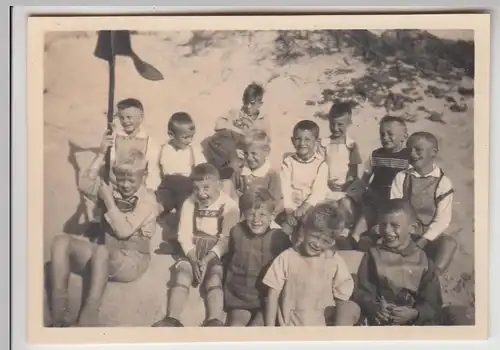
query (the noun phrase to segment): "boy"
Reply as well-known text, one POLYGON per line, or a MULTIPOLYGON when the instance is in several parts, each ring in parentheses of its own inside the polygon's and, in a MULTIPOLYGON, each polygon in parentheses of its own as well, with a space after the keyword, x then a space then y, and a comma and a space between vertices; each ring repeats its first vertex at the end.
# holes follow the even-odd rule
POLYGON ((79 185, 80 190, 95 201, 99 198, 103 201, 106 211, 104 216, 105 220, 100 226, 91 226, 90 229, 99 230, 96 234, 104 240, 104 244, 94 243, 83 237, 63 235, 56 238, 52 246, 52 305, 53 321, 55 326, 67 326, 68 294, 68 280, 72 267, 76 273, 83 274, 90 273, 90 289, 79 315, 78 322, 79 326, 98 326, 98 312, 107 281, 130 282, 137 279, 147 270, 150 260, 150 250, 149 243, 156 230, 157 205, 153 194, 144 188, 144 181, 146 174, 144 156, 137 152, 131 153, 127 159, 121 158, 120 163, 114 164, 115 183, 113 187, 104 183, 98 174, 103 165, 106 151, 109 145, 106 137, 99 152, 95 157, 87 171, 82 174, 79 185))
POLYGON ((414 223, 413 211, 409 203, 402 199, 394 199, 387 202, 379 217, 379 228, 382 241, 380 245, 371 249, 363 258, 357 273, 357 287, 354 297, 369 325, 440 325, 442 301, 440 283, 433 264, 422 250, 418 248, 411 238, 410 234, 414 223))
POLYGON ((190 115, 184 112, 177 112, 172 115, 168 123, 168 135, 170 139, 168 143, 164 144, 161 149, 159 163, 162 181, 156 193, 159 202, 163 208, 163 214, 167 214, 175 208, 178 212, 182 204, 192 193, 192 183, 190 175, 194 167, 202 163, 206 162, 205 158, 200 148, 191 144, 196 130, 194 123, 190 115))
POLYGON ((342 249, 346 249, 349 244, 347 238, 349 231, 355 223, 359 210, 356 208, 359 197, 362 193, 359 187, 358 167, 361 162, 361 158, 357 143, 348 136, 348 129, 352 123, 352 108, 349 102, 336 102, 331 108, 328 115, 329 125, 331 134, 329 138, 321 141, 319 151, 324 157, 328 167, 328 186, 330 190, 327 195, 327 199, 340 201, 341 206, 344 210, 348 220, 346 230, 342 233, 337 242, 342 249))
POLYGON ((434 262, 438 273, 443 273, 449 265, 457 246, 455 239, 445 233, 449 226, 452 217, 453 189, 451 181, 434 162, 438 152, 438 142, 435 136, 428 132, 416 132, 408 138, 407 146, 410 153, 410 162, 409 169, 401 171, 395 177, 391 189, 391 199, 398 198, 403 198, 409 201, 416 215, 418 224, 416 228, 417 245, 424 250, 434 262))
POLYGON ((180 318, 186 304, 190 286, 196 287, 201 283, 206 301, 207 317, 202 326, 209 327, 216 327, 223 326, 221 319, 223 311, 223 297, 222 284, 223 270, 221 259, 227 253, 229 232, 239 221, 240 217, 237 203, 220 189, 220 177, 216 168, 212 164, 202 163, 193 168, 192 177, 194 186, 193 194, 184 203, 180 211, 179 242, 184 254, 177 262, 172 275, 173 285, 169 292, 166 317, 152 326, 157 327, 183 327, 180 318))
POLYGON ((270 148, 270 138, 264 131, 256 129, 248 132, 245 136, 242 143, 244 152, 245 166, 234 173, 233 180, 234 187, 232 191, 234 198, 239 198, 244 193, 251 188, 262 187, 268 189, 274 198, 276 209, 275 216, 283 210, 283 195, 280 174, 272 168, 269 160, 270 148))
POLYGON ((281 229, 273 229, 271 226, 275 209, 275 202, 269 191, 263 188, 255 188, 244 193, 240 201, 240 207, 244 220, 232 228, 229 241, 229 249, 227 257, 227 269, 225 277, 224 292, 225 306, 228 312, 228 326, 262 326, 264 322, 263 313, 266 291, 262 282, 262 278, 270 264, 279 254, 290 247, 291 243, 288 236, 281 229))
POLYGON ((313 207, 304 219, 301 229, 303 239, 294 247, 283 252, 274 260, 264 278, 263 283, 269 287, 265 315, 265 326, 275 326, 276 322, 281 326, 325 326, 331 322, 335 325, 352 326, 359 320, 359 307, 353 302, 349 300, 354 288, 354 282, 343 259, 333 248, 336 236, 344 227, 343 215, 332 205, 323 203, 313 207), (335 318, 331 321, 326 316, 331 307, 335 307, 335 318))
POLYGON ((365 164, 365 167, 361 182, 367 189, 364 195, 363 214, 359 220, 354 230, 353 235, 356 241, 360 241, 360 234, 368 229, 372 228, 376 223, 376 216, 375 209, 384 205, 390 198, 390 190, 394 179, 397 173, 408 168, 409 156, 408 149, 404 146, 408 137, 406 123, 402 118, 393 116, 384 116, 379 123, 379 131, 382 147, 374 150, 365 164))
POLYGON ((214 129, 215 134, 206 141, 205 149, 207 160, 215 166, 226 175, 222 178, 229 178, 233 172, 241 168, 243 155, 241 149, 241 143, 244 136, 248 131, 255 129, 264 130, 269 136, 270 132, 270 123, 268 117, 262 114, 260 110, 263 100, 264 90, 262 86, 256 83, 252 83, 245 88, 242 98, 242 107, 237 110, 233 110, 229 111, 228 115, 220 117, 216 122, 214 129))
POLYGON ((327 185, 328 177, 328 167, 322 157, 315 151, 319 140, 319 127, 315 122, 308 120, 303 120, 294 125, 293 134, 291 140, 296 152, 285 156, 281 168, 281 175, 282 191, 284 198, 284 213, 276 220, 288 234, 292 234, 293 231, 301 217, 313 206, 325 199, 326 194, 329 190, 327 185))

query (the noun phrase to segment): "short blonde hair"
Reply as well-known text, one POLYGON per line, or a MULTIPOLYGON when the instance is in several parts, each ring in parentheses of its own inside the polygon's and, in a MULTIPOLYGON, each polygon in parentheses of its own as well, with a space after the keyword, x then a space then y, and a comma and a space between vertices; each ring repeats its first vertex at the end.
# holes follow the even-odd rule
POLYGON ((246 134, 244 138, 243 143, 244 148, 246 148, 253 145, 260 145, 268 150, 270 150, 271 142, 269 135, 263 130, 258 129, 254 129, 252 130, 251 130, 246 134))
POLYGON ((256 209, 265 208, 271 213, 275 212, 276 206, 275 200, 271 193, 267 188, 259 187, 252 187, 243 193, 239 201, 240 211, 243 213, 248 210, 256 209))
POLYGON ((337 202, 322 202, 313 207, 309 213, 305 216, 302 227, 306 231, 313 231, 329 236, 335 236, 335 232, 346 224, 346 220, 337 202))
POLYGON ((114 163, 112 168, 114 173, 130 173, 147 172, 147 162, 144 153, 138 150, 131 150, 127 155, 127 156, 114 163))

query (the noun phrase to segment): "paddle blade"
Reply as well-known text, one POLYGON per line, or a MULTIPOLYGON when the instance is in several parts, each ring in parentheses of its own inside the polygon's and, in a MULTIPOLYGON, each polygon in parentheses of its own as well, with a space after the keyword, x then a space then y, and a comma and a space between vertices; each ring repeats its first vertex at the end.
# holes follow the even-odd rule
POLYGON ((132 54, 131 58, 132 58, 135 67, 139 74, 144 78, 148 80, 155 81, 163 80, 164 78, 161 72, 157 69, 151 65, 141 60, 136 54, 132 54))
POLYGON ((98 37, 96 47, 94 53, 96 57, 109 61, 113 55, 132 56, 133 54, 131 44, 130 32, 125 30, 121 30, 119 31, 113 31, 113 36, 111 35, 111 31, 98 31, 98 37), (112 48, 111 41, 113 38, 113 46, 112 48))

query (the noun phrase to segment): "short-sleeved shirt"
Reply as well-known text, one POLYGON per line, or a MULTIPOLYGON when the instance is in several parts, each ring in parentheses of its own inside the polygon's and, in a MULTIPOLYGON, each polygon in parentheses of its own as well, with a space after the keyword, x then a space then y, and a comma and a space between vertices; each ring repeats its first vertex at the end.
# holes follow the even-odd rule
POLYGON ((193 167, 206 162, 205 157, 200 147, 190 145, 184 149, 176 149, 169 143, 167 143, 162 146, 160 154, 160 167, 162 176, 171 175, 182 175, 188 177, 191 173, 193 167))
POLYGON ((283 252, 273 262, 263 280, 264 285, 281 292, 278 319, 280 326, 326 326, 324 311, 326 307, 335 305, 335 299, 344 300, 349 300, 353 292, 354 282, 346 264, 342 257, 337 253, 329 250, 316 257, 304 257, 297 250, 295 246, 283 252))

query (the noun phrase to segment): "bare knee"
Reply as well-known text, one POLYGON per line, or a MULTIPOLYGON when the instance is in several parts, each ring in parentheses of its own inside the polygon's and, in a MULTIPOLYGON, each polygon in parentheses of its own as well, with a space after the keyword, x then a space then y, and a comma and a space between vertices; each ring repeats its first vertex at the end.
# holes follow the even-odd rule
POLYGON ((341 301, 337 302, 335 313, 335 325, 344 326, 351 326, 357 323, 361 315, 361 310, 358 304, 350 300, 346 301, 341 301))
POLYGON ((96 263, 106 263, 108 262, 110 257, 110 253, 106 246, 102 245, 98 245, 93 253, 92 257, 92 261, 96 263))
POLYGON ((60 235, 56 237, 55 237, 52 244, 51 250, 52 260, 57 259, 62 256, 67 256, 69 253, 70 241, 70 237, 66 235, 60 235))
POLYGON ((173 279, 173 286, 180 286, 189 288, 193 281, 193 275, 192 268, 187 264, 189 263, 182 263, 175 267, 174 274, 172 275, 173 279))
POLYGON ((215 265, 215 264, 209 266, 207 273, 205 285, 207 290, 213 289, 216 288, 222 288, 222 282, 223 270, 222 265, 215 265))

